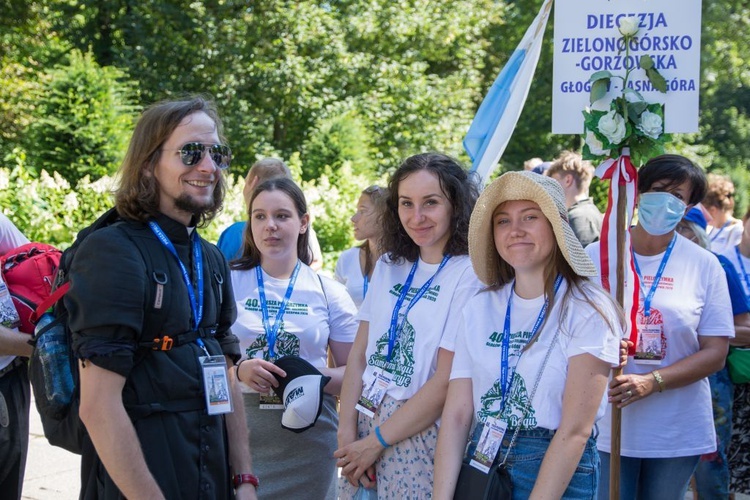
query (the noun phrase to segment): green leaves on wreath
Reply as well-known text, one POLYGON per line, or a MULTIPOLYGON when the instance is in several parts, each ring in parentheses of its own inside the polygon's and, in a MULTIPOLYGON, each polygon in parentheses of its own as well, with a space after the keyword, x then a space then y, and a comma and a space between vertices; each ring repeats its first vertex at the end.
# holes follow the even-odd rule
POLYGON ((606 95, 609 90, 611 78, 613 77, 611 72, 605 70, 596 72, 590 77, 589 82, 591 83, 590 98, 590 103, 592 104, 606 95))
POLYGON ((657 90, 665 94, 667 90, 667 84, 665 79, 654 66, 653 59, 648 55, 643 55, 640 59, 640 67, 645 70, 647 78, 653 87, 657 90))

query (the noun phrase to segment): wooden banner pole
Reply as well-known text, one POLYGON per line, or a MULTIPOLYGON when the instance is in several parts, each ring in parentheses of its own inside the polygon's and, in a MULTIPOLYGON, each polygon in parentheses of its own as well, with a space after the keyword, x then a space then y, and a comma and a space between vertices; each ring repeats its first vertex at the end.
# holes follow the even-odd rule
MULTIPOLYGON (((621 307, 624 303, 625 275, 624 260, 625 252, 630 250, 625 248, 626 214, 627 197, 625 184, 621 181, 618 186, 617 223, 616 231, 617 245, 617 269, 616 300, 621 307)), ((620 460, 621 438, 621 410, 613 404, 611 410, 611 432, 610 465, 609 475, 610 481, 609 496, 610 500, 618 500, 620 496, 620 460)), ((619 367, 613 370, 613 377, 621 375, 623 370, 619 367)))

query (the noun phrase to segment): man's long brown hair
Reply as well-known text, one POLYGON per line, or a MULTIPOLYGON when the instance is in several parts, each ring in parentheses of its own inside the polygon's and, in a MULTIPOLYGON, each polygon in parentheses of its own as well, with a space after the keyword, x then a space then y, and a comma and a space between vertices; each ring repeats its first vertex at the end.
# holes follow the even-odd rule
MULTIPOLYGON (((197 96, 183 100, 165 100, 152 105, 144 111, 135 127, 126 155, 120 168, 120 184, 115 193, 115 202, 118 213, 123 217, 145 222, 159 213, 160 191, 158 182, 153 172, 161 157, 161 148, 184 119, 191 114, 199 112, 205 113, 215 122, 221 143, 225 142, 222 132, 222 124, 213 102, 203 96, 197 96)), ((212 220, 221 208, 226 188, 224 176, 219 174, 212 205, 205 208, 203 212, 196 215, 197 225, 204 226, 212 220)))

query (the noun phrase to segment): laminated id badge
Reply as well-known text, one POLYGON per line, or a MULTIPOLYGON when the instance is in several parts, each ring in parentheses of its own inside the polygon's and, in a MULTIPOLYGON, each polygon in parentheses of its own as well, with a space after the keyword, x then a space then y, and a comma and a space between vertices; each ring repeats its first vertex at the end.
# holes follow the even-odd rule
POLYGON ((392 380, 392 376, 387 372, 379 370, 375 372, 375 376, 368 386, 364 386, 362 394, 355 408, 362 413, 372 418, 380 405, 392 380))
POLYGON ((226 358, 222 355, 216 356, 207 356, 199 357, 199 361, 202 369, 207 412, 210 415, 216 415, 233 412, 226 362, 226 358))
POLYGON ((507 428, 507 423, 497 418, 488 418, 484 425, 475 451, 470 461, 470 465, 486 473, 488 472, 499 451, 503 437, 507 428))
POLYGON ((634 361, 636 364, 658 365, 662 363, 663 359, 662 328, 662 323, 651 324, 639 323, 637 327, 639 336, 634 361))

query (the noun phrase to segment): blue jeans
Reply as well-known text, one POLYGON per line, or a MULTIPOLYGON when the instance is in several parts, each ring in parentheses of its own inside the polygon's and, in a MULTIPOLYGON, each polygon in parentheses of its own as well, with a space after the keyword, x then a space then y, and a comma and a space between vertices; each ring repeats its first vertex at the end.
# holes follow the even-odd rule
POLYGON ((732 428, 733 385, 729 376, 728 367, 709 376, 713 407, 715 429, 717 436, 717 452, 701 455, 695 474, 697 492, 701 500, 724 499, 729 498, 729 486, 730 476, 727 451, 731 438, 732 428))
MULTIPOLYGON (((668 458, 644 458, 620 457, 621 464, 620 471, 620 500, 684 500, 690 478, 694 472, 700 456, 695 456, 668 458)), ((609 481, 610 453, 600 452, 602 472, 598 495, 598 500, 609 500, 609 481)))
MULTIPOLYGON (((506 461, 506 465, 513 484, 513 500, 524 500, 528 499, 535 484, 543 460, 555 432, 547 429, 538 428, 530 430, 519 431, 517 439, 506 461)), ((596 430, 587 442, 578 465, 562 498, 572 500, 595 499, 599 479, 600 463, 596 447, 596 430)), ((500 452, 496 460, 501 461, 505 456, 508 445, 512 438, 514 430, 509 428, 505 435, 500 452)), ((468 456, 472 456, 482 428, 478 425, 472 436, 468 456)))

